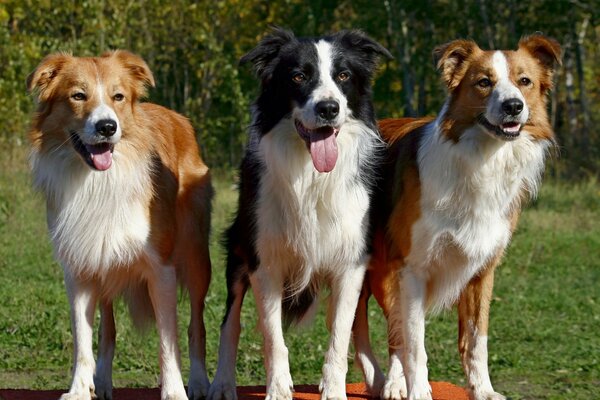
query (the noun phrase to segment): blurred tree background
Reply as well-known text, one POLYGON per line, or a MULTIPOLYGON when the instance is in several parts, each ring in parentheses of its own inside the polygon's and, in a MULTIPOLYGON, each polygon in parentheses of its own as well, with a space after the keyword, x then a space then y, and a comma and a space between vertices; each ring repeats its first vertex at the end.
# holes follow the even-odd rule
POLYGON ((257 83, 248 68, 238 68, 238 59, 255 45, 272 24, 292 29, 297 35, 320 35, 347 28, 360 28, 389 48, 395 58, 382 64, 375 86, 376 109, 379 117, 410 116, 436 113, 443 100, 443 89, 433 65, 431 51, 435 46, 457 38, 472 38, 483 48, 514 49, 521 35, 539 32, 555 37, 564 47, 563 65, 557 72, 555 89, 551 95, 551 115, 561 148, 560 161, 553 164, 552 173, 559 179, 579 179, 600 174, 600 131, 596 128, 600 123, 600 18, 599 0, 535 0, 531 1, 451 0, 346 0, 275 0, 202 0, 198 1, 124 0, 1 0, 0 5, 0 148, 9 149, 27 145, 26 132, 34 101, 25 91, 25 78, 46 54, 57 51, 67 51, 79 56, 97 55, 108 49, 124 48, 143 56, 155 74, 157 88, 151 91, 150 100, 172 108, 188 116, 195 126, 204 157, 211 167, 228 168, 238 165, 246 139, 246 128, 249 123, 249 107, 256 93, 257 83))

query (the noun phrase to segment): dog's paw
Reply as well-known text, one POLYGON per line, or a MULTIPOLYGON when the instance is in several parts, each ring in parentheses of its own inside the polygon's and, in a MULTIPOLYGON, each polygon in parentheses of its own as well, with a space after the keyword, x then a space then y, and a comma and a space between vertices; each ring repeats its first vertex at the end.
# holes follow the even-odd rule
POLYGON ((321 394, 321 400, 346 400, 346 387, 345 383, 346 371, 338 366, 328 363, 324 363, 322 370, 322 378, 319 386, 319 390, 321 394))
POLYGON ((60 400, 87 400, 98 399, 95 395, 93 389, 92 391, 76 392, 71 392, 61 395, 60 400))
POLYGON ((423 383, 419 383, 414 386, 412 391, 407 395, 407 400, 432 400, 432 392, 431 387, 427 381, 423 383))
POLYGON ((321 383, 320 388, 319 387, 321 395, 320 398, 322 400, 346 400, 347 398, 345 390, 345 386, 341 389, 337 387, 334 388, 326 386, 321 383))
POLYGON ((207 400, 237 400, 237 393, 235 384, 225 383, 227 382, 221 383, 212 383, 208 391, 207 400))
POLYGON ((506 397, 492 390, 468 390, 469 398, 471 400, 506 400, 506 397))
MULTIPOLYGON (((190 374, 190 378, 188 382, 188 398, 191 400, 198 400, 207 398, 209 392, 210 386, 210 382, 206 376, 198 376, 192 377, 190 374)), ((235 390, 235 384, 234 387, 235 390)))
POLYGON ((391 379, 386 381, 380 393, 380 397, 385 400, 399 400, 403 399, 407 397, 407 391, 406 382, 403 376, 399 379, 391 379))
POLYGON ((98 400, 112 400, 112 382, 110 379, 106 380, 100 378, 96 376, 94 379, 95 387, 95 395, 98 400))
POLYGON ((293 383, 291 377, 289 373, 274 375, 267 386, 267 391, 266 395, 265 400, 291 400, 293 391, 293 383))
POLYGON ((188 400, 188 399, 186 394, 184 390, 183 392, 177 391, 178 392, 161 393, 161 400, 188 400))

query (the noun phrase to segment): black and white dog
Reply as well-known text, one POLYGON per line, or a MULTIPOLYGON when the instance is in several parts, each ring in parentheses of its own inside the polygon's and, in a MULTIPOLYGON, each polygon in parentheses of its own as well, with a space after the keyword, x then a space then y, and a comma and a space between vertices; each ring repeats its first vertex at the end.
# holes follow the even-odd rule
POLYGON ((371 100, 371 81, 380 56, 392 57, 386 49, 359 31, 345 31, 321 38, 297 38, 291 32, 276 28, 242 59, 241 63, 252 62, 261 83, 260 94, 253 107, 253 119, 248 146, 242 163, 238 211, 234 222, 227 232, 227 309, 221 330, 218 368, 209 393, 209 399, 235 399, 235 363, 240 330, 240 310, 248 285, 252 286, 259 314, 259 324, 263 334, 267 385, 267 399, 291 399, 293 387, 283 335, 282 318, 295 323, 309 315, 321 285, 325 284, 331 287, 330 320, 331 338, 324 365, 320 389, 323 398, 345 398, 345 378, 347 370, 347 354, 354 314, 368 260, 367 248, 369 199, 373 179, 372 164, 381 145, 371 100))

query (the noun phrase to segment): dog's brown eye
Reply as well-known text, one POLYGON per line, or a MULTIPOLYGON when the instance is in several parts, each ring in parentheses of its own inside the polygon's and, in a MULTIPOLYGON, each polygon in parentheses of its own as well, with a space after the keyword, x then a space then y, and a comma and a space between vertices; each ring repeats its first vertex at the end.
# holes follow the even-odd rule
POLYGON ((71 97, 73 100, 80 101, 84 101, 88 98, 87 97, 84 93, 80 92, 76 92, 78 93, 74 93, 71 97))
POLYGON ((114 101, 115 101, 119 102, 124 100, 124 95, 120 93, 118 93, 113 96, 114 101))
POLYGON ((531 80, 530 79, 526 77, 522 77, 521 79, 520 77, 519 83, 523 86, 527 86, 531 84, 531 80))
POLYGON ((483 87, 481 88, 486 88, 491 86, 492 84, 491 80, 487 78, 482 78, 477 82, 478 86, 483 87))
POLYGON ((293 75, 292 78, 296 83, 301 83, 305 81, 306 81, 306 76, 302 73, 298 72, 293 75))
POLYGON ((350 76, 350 74, 348 72, 344 71, 345 72, 340 72, 337 77, 338 81, 342 82, 348 80, 350 76))

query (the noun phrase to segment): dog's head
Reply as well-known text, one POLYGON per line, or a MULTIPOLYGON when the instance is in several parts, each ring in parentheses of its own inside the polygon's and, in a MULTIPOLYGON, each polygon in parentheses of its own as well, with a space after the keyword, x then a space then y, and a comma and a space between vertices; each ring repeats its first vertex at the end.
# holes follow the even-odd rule
POLYGON ((382 56, 392 57, 386 49, 359 31, 344 31, 323 38, 296 38, 293 33, 276 27, 271 33, 262 39, 258 46, 241 58, 241 63, 251 62, 261 82, 261 93, 255 105, 257 113, 255 124, 261 134, 267 134, 281 119, 292 118, 297 134, 305 141, 310 152, 316 169, 323 173, 333 170, 337 156, 336 138, 342 126, 351 119, 360 120, 372 127, 376 126, 371 99, 371 80, 375 71, 378 58, 382 56))
POLYGON ((561 46, 553 39, 540 35, 533 35, 521 39, 517 51, 482 51, 475 42, 467 40, 456 40, 434 49, 434 55, 443 80, 449 91, 449 100, 445 117, 449 126, 445 133, 454 140, 458 140, 461 132, 476 124, 497 139, 508 141, 518 138, 523 128, 547 123, 546 94, 552 86, 552 79, 555 63, 560 62, 561 46))
POLYGON ((67 142, 91 168, 102 171, 108 169, 112 164, 112 155, 115 146, 123 136, 123 129, 133 117, 134 107, 140 97, 144 96, 148 85, 155 85, 151 71, 141 58, 126 51, 112 51, 104 54, 100 57, 82 58, 60 53, 47 56, 27 78, 27 89, 36 95, 39 104, 36 129, 38 137, 34 138, 34 145, 41 147, 46 146, 50 149, 62 146, 67 142))

